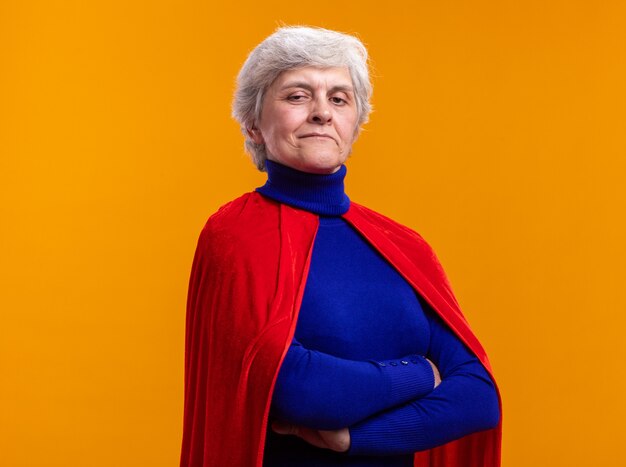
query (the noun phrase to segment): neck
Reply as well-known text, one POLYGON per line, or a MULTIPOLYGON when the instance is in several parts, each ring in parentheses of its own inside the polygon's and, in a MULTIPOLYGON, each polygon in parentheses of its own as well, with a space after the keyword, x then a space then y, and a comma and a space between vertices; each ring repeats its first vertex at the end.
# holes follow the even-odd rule
POLYGON ((267 159, 266 164, 268 179, 264 186, 256 188, 259 193, 280 202, 321 215, 332 216, 338 216, 344 214, 349 209, 350 201, 344 191, 344 180, 347 170, 344 164, 333 174, 314 174, 300 171, 267 159))

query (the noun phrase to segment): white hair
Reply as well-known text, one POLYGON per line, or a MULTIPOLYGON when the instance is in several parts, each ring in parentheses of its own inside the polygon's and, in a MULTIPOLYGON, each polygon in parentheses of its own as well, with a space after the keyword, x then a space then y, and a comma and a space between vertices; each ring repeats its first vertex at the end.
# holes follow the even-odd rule
POLYGON ((247 135, 247 130, 253 128, 260 117, 265 93, 279 75, 285 71, 310 66, 327 68, 332 67, 348 67, 354 88, 359 126, 367 122, 371 111, 370 99, 372 92, 372 86, 369 77, 367 49, 359 39, 351 35, 321 28, 293 26, 279 28, 256 47, 249 55, 238 74, 232 109, 232 115, 238 122, 245 137, 245 148, 259 170, 264 171, 267 154, 265 144, 257 144, 247 135))

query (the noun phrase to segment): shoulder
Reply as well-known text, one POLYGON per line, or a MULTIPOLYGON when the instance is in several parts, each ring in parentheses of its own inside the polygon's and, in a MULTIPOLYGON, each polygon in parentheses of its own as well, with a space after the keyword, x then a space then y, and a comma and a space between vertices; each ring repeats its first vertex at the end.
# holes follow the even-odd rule
POLYGON ((250 231, 259 229, 263 220, 269 221, 273 218, 277 218, 280 210, 280 204, 265 197, 256 192, 248 192, 222 206, 213 214, 208 219, 202 230, 202 234, 207 235, 247 235, 250 231))
POLYGON ((450 288, 447 278, 434 250, 424 238, 416 231, 396 221, 373 210, 353 202, 350 209, 345 217, 351 223, 395 265, 408 261, 425 275, 431 283, 443 285, 450 288))
POLYGON ((216 253, 220 253, 219 256, 225 256, 246 250, 258 244, 259 235, 263 232, 275 230, 269 227, 278 225, 280 207, 278 203, 268 199, 255 192, 248 192, 222 206, 213 214, 209 217, 199 235, 198 248, 216 253))
POLYGON ((278 209, 277 203, 267 199, 255 192, 248 192, 233 200, 223 205, 213 214, 208 219, 202 231, 214 232, 225 231, 238 231, 241 226, 241 222, 251 217, 257 217, 278 209))
POLYGON ((266 284, 268 290, 275 290, 275 282, 282 267, 286 274, 294 268, 294 263, 305 259, 314 238, 317 217, 303 211, 299 211, 267 198, 255 192, 245 194, 221 207, 207 221, 199 236, 195 257, 198 271, 209 272, 212 277, 219 278, 222 284, 238 284, 244 288, 252 284, 266 284))
POLYGON ((399 240, 403 239, 407 241, 416 242, 421 245, 430 249, 430 247, 424 238, 416 231, 380 213, 355 202, 351 202, 350 210, 346 217, 360 220, 361 222, 366 223, 372 228, 379 230, 387 236, 392 237, 399 240))

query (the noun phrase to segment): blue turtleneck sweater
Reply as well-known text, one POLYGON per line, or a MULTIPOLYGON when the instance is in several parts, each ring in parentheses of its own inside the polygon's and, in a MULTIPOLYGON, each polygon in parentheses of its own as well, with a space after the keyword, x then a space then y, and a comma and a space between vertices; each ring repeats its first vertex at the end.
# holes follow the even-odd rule
POLYGON ((359 466, 412 466, 412 453, 437 446, 470 433, 496 426, 499 420, 498 398, 492 381, 476 357, 466 348, 391 265, 355 230, 341 217, 349 208, 350 201, 344 191, 345 165, 333 174, 323 175, 304 173, 267 160, 268 181, 258 192, 277 201, 318 214, 320 221, 294 338, 280 369, 272 400, 271 417, 312 428, 329 430, 349 427, 352 445, 346 454, 313 447, 297 437, 276 434, 268 428, 263 465, 268 467, 359 466), (426 358, 435 363, 443 381, 435 390, 433 371, 426 358))

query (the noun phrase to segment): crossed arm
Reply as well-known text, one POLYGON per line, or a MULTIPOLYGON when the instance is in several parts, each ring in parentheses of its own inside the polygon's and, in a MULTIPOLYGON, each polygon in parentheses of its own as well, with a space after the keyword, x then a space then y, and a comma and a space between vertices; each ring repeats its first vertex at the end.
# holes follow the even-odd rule
POLYGON ((408 453, 431 448, 473 432, 496 426, 500 417, 498 399, 493 382, 480 362, 433 313, 428 313, 428 318, 431 331, 430 347, 426 357, 411 355, 392 361, 355 361, 342 359, 305 348, 294 340, 279 371, 272 406, 272 414, 276 419, 271 428, 278 433, 297 435, 314 446, 357 454, 386 455, 408 453))

